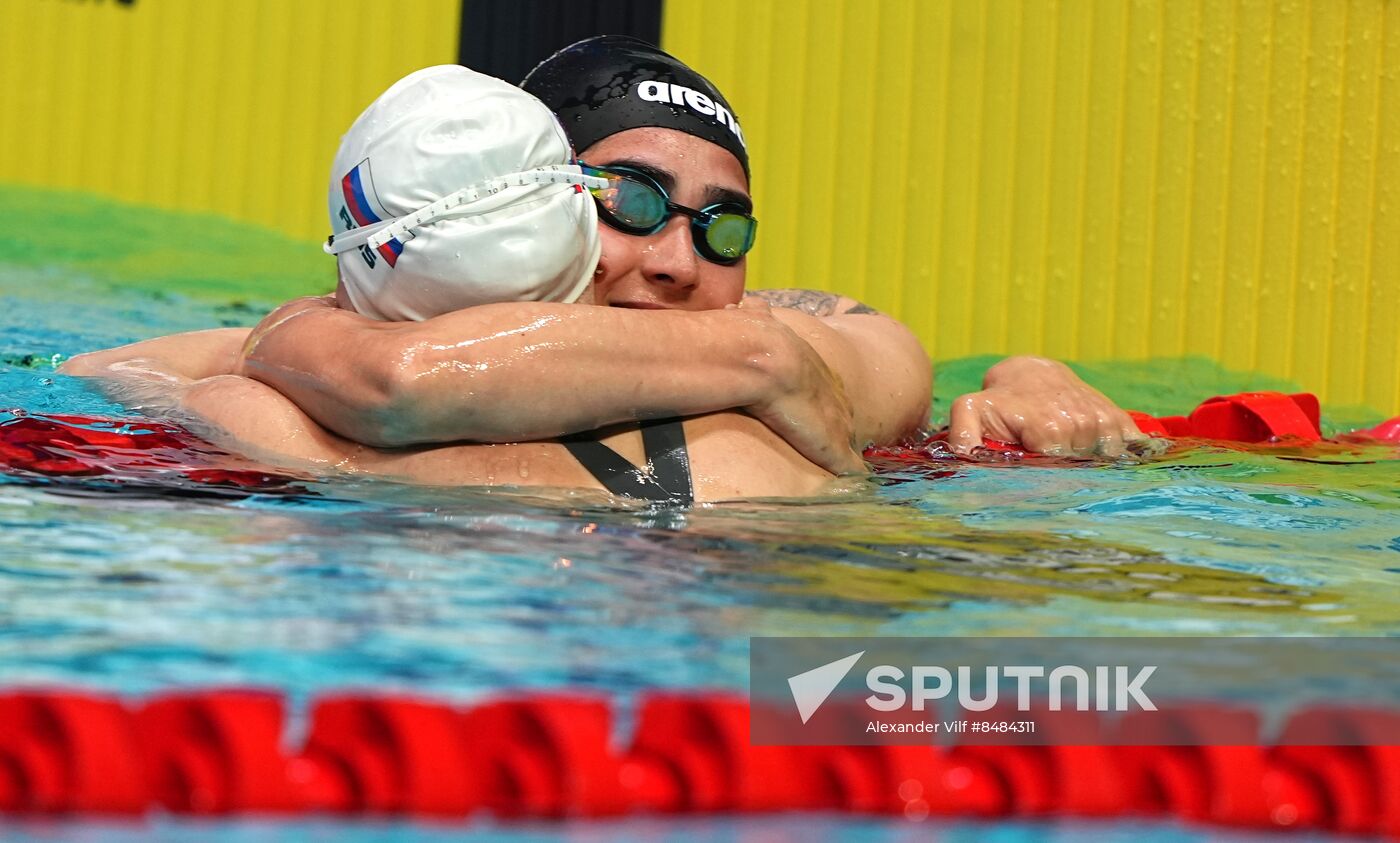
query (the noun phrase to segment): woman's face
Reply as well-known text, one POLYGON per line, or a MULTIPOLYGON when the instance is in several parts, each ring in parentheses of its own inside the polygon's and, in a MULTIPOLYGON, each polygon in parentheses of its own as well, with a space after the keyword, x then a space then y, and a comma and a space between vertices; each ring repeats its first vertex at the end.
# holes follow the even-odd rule
MULTIPOLYGON (((709 310, 739 302, 743 295, 747 259, 728 266, 710 262, 695 252, 688 216, 675 213, 656 234, 641 236, 627 234, 599 221, 602 251, 593 287, 593 302, 598 305, 656 309, 709 310)), ((627 130, 600 140, 582 152, 580 158, 591 166, 625 165, 648 172, 669 193, 672 203, 699 209, 720 201, 739 201, 751 207, 745 174, 738 160, 723 148, 685 133, 669 129, 646 127, 627 130)))

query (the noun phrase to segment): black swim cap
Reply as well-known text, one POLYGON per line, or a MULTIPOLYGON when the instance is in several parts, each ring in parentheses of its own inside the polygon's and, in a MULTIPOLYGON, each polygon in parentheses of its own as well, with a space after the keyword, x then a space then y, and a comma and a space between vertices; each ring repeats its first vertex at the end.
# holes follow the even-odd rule
POLYGON ((630 36, 606 35, 582 40, 562 49, 536 66, 521 83, 522 88, 545 103, 558 117, 576 150, 580 151, 613 134, 638 127, 659 127, 677 130, 718 145, 735 155, 749 177, 748 157, 741 130, 732 110, 714 85, 679 60, 652 45, 630 36))

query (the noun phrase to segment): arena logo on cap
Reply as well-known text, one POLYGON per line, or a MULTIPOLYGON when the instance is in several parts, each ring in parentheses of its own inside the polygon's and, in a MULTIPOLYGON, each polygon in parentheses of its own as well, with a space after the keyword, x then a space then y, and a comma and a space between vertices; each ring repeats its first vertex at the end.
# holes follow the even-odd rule
POLYGON ((747 148, 741 129, 731 112, 723 105, 704 93, 680 84, 652 80, 639 83, 634 90, 639 97, 646 101, 681 106, 706 117, 711 117, 731 131, 745 149, 747 148))

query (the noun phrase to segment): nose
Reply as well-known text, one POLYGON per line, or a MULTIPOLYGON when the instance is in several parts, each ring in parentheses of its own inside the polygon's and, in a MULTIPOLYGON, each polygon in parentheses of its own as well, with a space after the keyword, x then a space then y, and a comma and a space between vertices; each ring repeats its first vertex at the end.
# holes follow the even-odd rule
POLYGON ((648 237, 642 252, 641 270, 646 280, 680 291, 688 291, 697 286, 699 279, 699 258, 695 251, 691 236, 689 222, 682 214, 675 214, 660 231, 648 237))

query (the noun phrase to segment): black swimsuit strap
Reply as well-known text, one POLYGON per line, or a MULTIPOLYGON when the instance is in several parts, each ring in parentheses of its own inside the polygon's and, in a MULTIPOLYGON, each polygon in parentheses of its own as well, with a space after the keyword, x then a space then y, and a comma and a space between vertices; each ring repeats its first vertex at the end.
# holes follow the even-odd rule
POLYGON ((693 488, 688 453, 682 420, 678 418, 650 420, 641 424, 644 451, 654 479, 669 494, 670 498, 688 504, 693 503, 693 488))
POLYGON ((611 493, 638 499, 687 505, 693 502, 693 493, 688 455, 682 422, 677 418, 641 422, 641 429, 648 470, 633 464, 596 439, 594 433, 575 434, 561 439, 561 444, 611 493))

